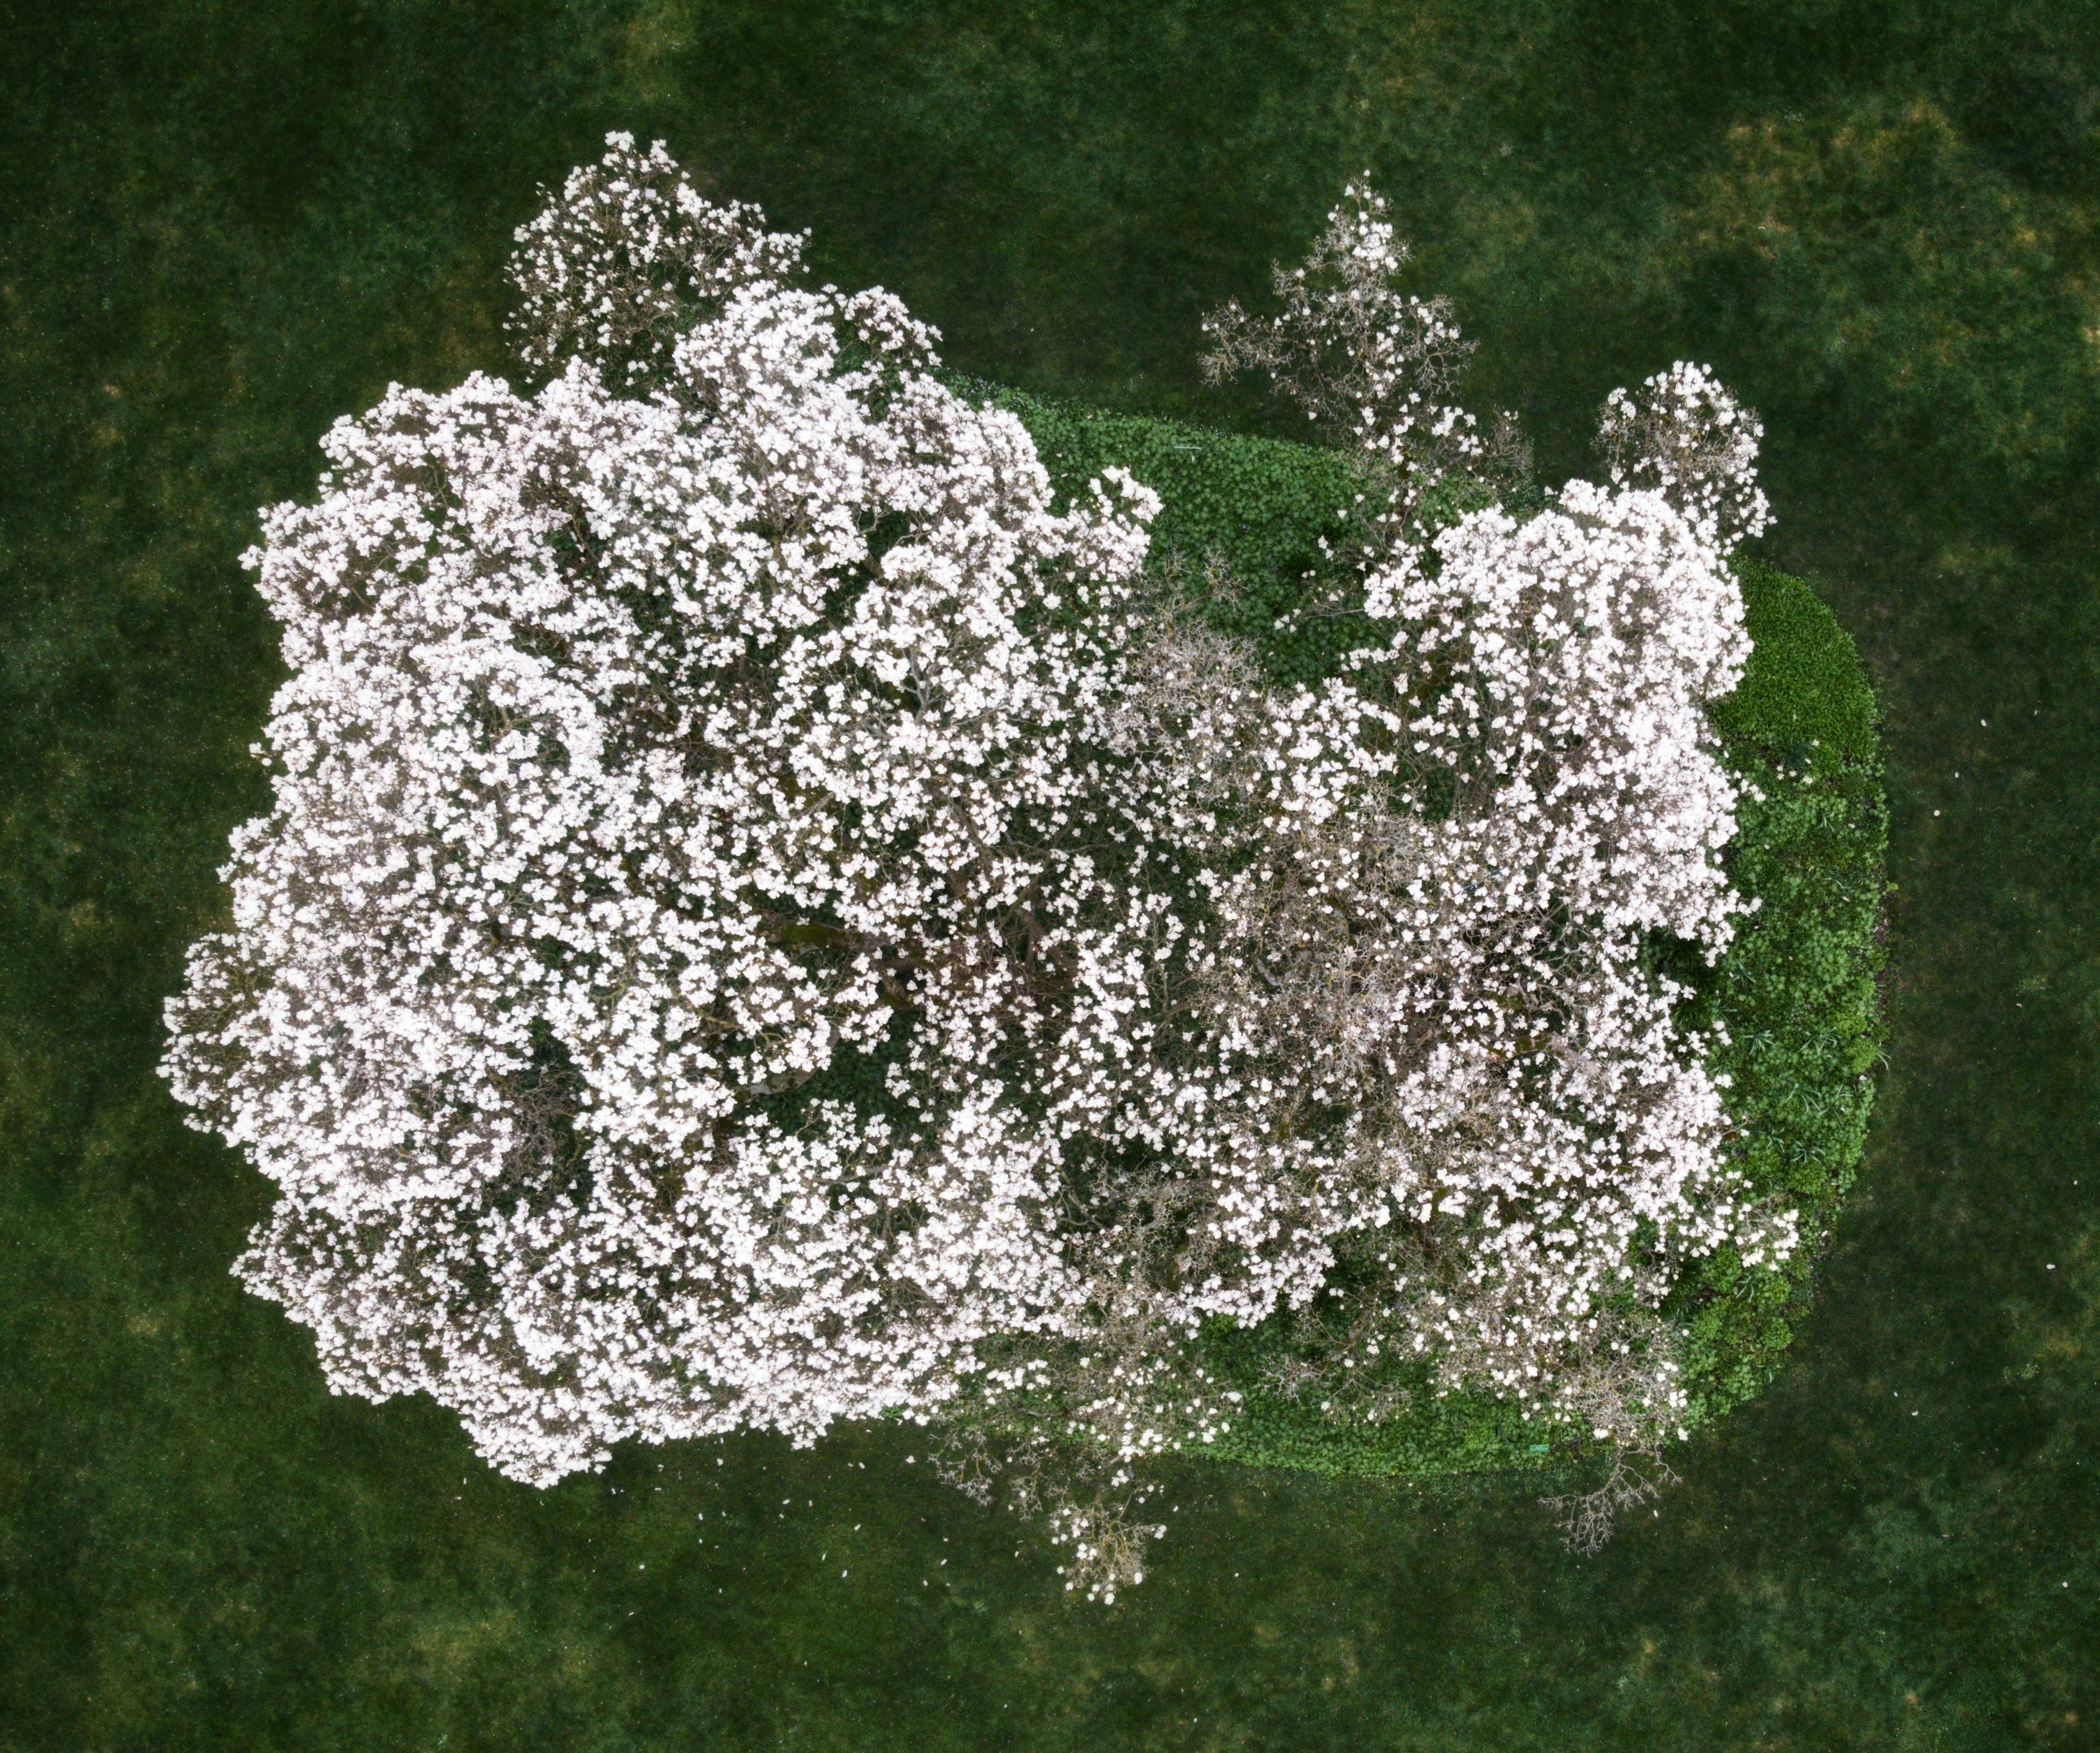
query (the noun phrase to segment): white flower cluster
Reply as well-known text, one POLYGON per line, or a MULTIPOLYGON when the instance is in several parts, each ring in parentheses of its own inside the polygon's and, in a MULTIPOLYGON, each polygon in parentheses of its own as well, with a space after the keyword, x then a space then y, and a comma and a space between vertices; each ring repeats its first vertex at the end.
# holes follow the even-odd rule
POLYGON ((1769 506, 1756 480, 1755 466, 1763 428, 1754 415, 1739 406, 1705 367, 1679 360, 1668 371, 1648 378, 1638 400, 1622 387, 1612 391, 1600 415, 1598 445, 1614 487, 1644 488, 1664 495, 1697 525, 1706 539, 1725 550, 1762 532, 1770 522, 1769 506))
MULTIPOLYGON (((1439 471, 1493 472, 1465 416, 1443 404, 1467 353, 1446 307, 1401 294, 1392 280, 1405 259, 1375 193, 1352 183, 1306 269, 1277 274, 1283 312, 1264 325, 1231 307, 1213 321, 1212 375, 1252 365, 1343 430, 1392 502, 1356 514, 1362 539, 1360 610, 1379 631, 1328 691, 1243 708, 1233 757, 1220 761, 1201 735, 1185 743, 1213 775, 1266 768, 1262 792, 1233 813, 1264 825, 1247 868, 1217 891, 1222 927, 1211 1012, 1264 1069, 1288 1115, 1274 1128, 1308 1154, 1307 1226, 1333 1237, 1393 1229, 1352 1310, 1352 1369, 1393 1347, 1432 1356, 1445 1385, 1484 1385, 1630 1445, 1670 1421, 1683 1402, 1668 1336, 1652 1318, 1686 1258, 1732 1242, 1752 1265, 1781 1257, 1796 1244, 1792 1213, 1751 1202, 1724 1153, 1729 1124, 1701 1040, 1672 1020, 1685 989, 1648 969, 1648 946, 1674 937, 1718 957, 1740 906, 1719 867, 1737 801, 1703 709, 1738 682, 1749 647, 1727 552, 1769 521, 1754 470, 1760 427, 1702 368, 1682 364, 1607 401, 1599 431, 1612 485, 1571 481, 1524 521, 1491 506, 1424 536, 1414 513, 1439 471)), ((1215 697, 1251 700, 1242 675, 1215 697)))
POLYGON ((758 280, 792 280, 797 276, 805 235, 768 233, 755 205, 707 201, 659 141, 638 152, 632 135, 615 133, 602 163, 572 170, 560 195, 518 232, 512 273, 522 296, 510 329, 527 367, 549 370, 574 352, 597 363, 610 386, 633 386, 664 369, 680 336, 701 319, 718 314, 731 293, 758 280))
POLYGON ((1216 344, 1205 361, 1206 374, 1215 382, 1242 369, 1260 369, 1314 421, 1323 421, 1360 448, 1391 451, 1422 435, 1438 439, 1470 431, 1473 421, 1449 401, 1475 347, 1461 336, 1449 300, 1401 294, 1392 281, 1410 256, 1391 223, 1388 204, 1362 179, 1351 183, 1304 264, 1273 273, 1281 311, 1266 320, 1253 318, 1233 300, 1207 318, 1202 327, 1216 344))
POLYGON ((1470 475, 1497 484, 1529 469, 1512 415, 1502 413, 1484 438, 1475 417, 1452 400, 1476 347, 1461 334, 1449 299, 1402 294, 1395 285, 1410 255, 1391 222, 1388 202, 1370 185, 1367 174, 1350 183, 1304 264, 1273 273, 1278 314, 1258 320, 1233 300, 1206 317, 1202 328, 1214 344, 1202 362, 1205 378, 1215 383, 1249 369, 1262 371, 1321 428, 1326 441, 1350 448, 1383 490, 1369 511, 1358 510, 1369 531, 1368 558, 1421 537, 1411 521, 1423 490, 1449 474, 1470 475))
MULTIPOLYGON (((938 1404, 985 1335, 1026 1331, 1065 1307, 1055 1142, 1005 1088, 999 1062, 1056 1031, 1054 962, 1103 890, 1083 849, 1092 806, 1080 738, 1105 688, 1118 598, 1144 557, 1152 496, 1118 479, 1063 516, 1019 422, 964 406, 927 375, 930 338, 888 296, 796 291, 768 263, 677 341, 660 392, 623 399, 581 358, 529 400, 479 376, 441 397, 402 390, 329 433, 320 501, 270 511, 254 565, 293 673, 272 704, 275 807, 235 836, 232 929, 200 942, 170 1015, 174 1091, 278 1182, 285 1195, 240 1270, 315 1329, 333 1382, 374 1396, 421 1389, 460 1411, 484 1453, 517 1477, 545 1481, 601 1459, 611 1441, 765 1425, 810 1438, 835 1418, 938 1404), (783 1112, 777 1100, 853 1056, 886 1063, 870 1109, 835 1093, 783 1112)), ((548 264, 545 223, 527 228, 525 275, 588 285, 602 263, 548 264)), ((631 151, 618 141, 593 190, 622 185, 631 151)))
MULTIPOLYGON (((530 398, 479 375, 443 396, 401 390, 330 432, 319 502, 268 511, 254 566, 291 667, 267 726, 274 806, 234 836, 231 925, 194 946, 165 1064, 176 1094, 282 1189, 239 1271, 314 1330, 333 1385, 376 1398, 421 1389, 455 1409, 496 1465, 537 1483, 602 1462, 609 1444, 763 1426, 808 1442, 839 1417, 1002 1417, 1126 1463, 1223 1429, 1241 1398, 1205 1367, 1198 1332, 1345 1296, 1363 1358, 1396 1352, 1574 1417, 1583 1360, 1626 1343, 1623 1305, 1653 1308, 1684 1257, 1721 1243, 1783 1249, 1785 1222, 1749 1210, 1724 1162, 1722 1102, 1643 946, 1665 933, 1718 952, 1736 906, 1717 864, 1735 805, 1701 709, 1736 679, 1747 648, 1724 545, 1756 524, 1754 426, 1705 378, 1680 373, 1607 413, 1614 444, 1683 433, 1663 461, 1628 448, 1626 484, 1570 487, 1528 523, 1484 510, 1414 545, 1392 520, 1363 582, 1377 637, 1320 688, 1267 687, 1246 651, 1137 591, 1155 497, 1112 472, 1061 511, 1024 429, 938 384, 930 333, 889 295, 800 288, 798 242, 700 199, 664 153, 621 136, 518 235, 527 360, 559 372, 530 398)), ((1357 190, 1264 346, 1396 470, 1478 453, 1440 393, 1463 349, 1445 311, 1382 290, 1398 250, 1373 196, 1357 190)), ((1043 1504, 1080 1545, 1137 1564, 1127 1528, 1053 1492, 1043 1504)))

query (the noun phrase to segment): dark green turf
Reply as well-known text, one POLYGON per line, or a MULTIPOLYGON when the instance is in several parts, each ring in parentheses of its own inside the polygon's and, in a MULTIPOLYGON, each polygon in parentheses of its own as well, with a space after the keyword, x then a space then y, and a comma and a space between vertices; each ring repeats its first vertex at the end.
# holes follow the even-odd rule
POLYGON ((2100 14, 2085 0, 1326 0, 1250 6, 605 0, 562 7, 476 0, 29 4, 0 14, 0 1749, 858 1748, 1985 1749, 2089 1745, 2100 1716, 2100 796, 2094 292, 2100 285, 2100 14), (500 266, 509 229, 608 126, 633 126, 814 238, 824 277, 889 285, 944 330, 957 369, 1033 391, 1253 434, 1297 430, 1198 379, 1198 313, 1299 252, 1346 178, 1370 166, 1480 350, 1477 404, 1520 408, 1550 481, 1577 468, 1603 393, 1681 356, 1708 360, 1767 421, 1771 563, 1811 581, 1857 644, 1880 700, 1890 812, 1889 1049, 1866 1156, 1776 1379, 1685 1447, 1686 1484, 1591 1563, 1562 1555, 1533 1486, 1489 1476, 1432 1489, 1190 1463, 1153 1574, 1107 1613, 1066 1602, 1039 1544, 932 1482, 912 1433, 850 1433, 805 1455, 760 1441, 620 1456, 609 1476, 538 1495, 492 1480, 433 1409, 331 1400, 302 1336, 225 1275, 263 1190, 237 1159, 180 1128, 151 1070, 182 946, 214 914, 225 832, 264 795, 246 756, 279 674, 265 618, 236 561, 262 501, 311 489, 320 432, 395 378, 438 386, 501 364, 500 266))

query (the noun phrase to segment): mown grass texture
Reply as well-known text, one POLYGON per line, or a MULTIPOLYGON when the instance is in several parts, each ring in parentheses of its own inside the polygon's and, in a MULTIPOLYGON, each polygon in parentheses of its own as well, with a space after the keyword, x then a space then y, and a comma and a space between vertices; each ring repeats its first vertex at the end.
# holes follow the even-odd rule
POLYGON ((970 7, 955 0, 158 0, 0 7, 8 71, 0 207, 0 1748, 44 1750, 837 1748, 1979 1749, 2081 1746, 2100 1718, 2100 14, 2085 0, 1203 0, 970 7), (1866 1155, 1780 1374, 1673 1457, 1686 1483, 1588 1563, 1560 1553, 1535 1479, 1482 1474, 1426 1486, 1190 1462, 1147 1581, 1106 1613, 1074 1609, 1026 1530, 933 1483, 914 1432, 849 1431, 805 1454, 759 1439, 620 1454, 607 1473, 538 1495, 494 1480, 435 1408, 332 1400, 304 1336, 226 1276, 268 1189, 237 1157, 182 1130, 152 1067, 182 947, 214 915, 226 832, 264 797, 247 753, 279 675, 267 619, 236 564, 261 504, 312 489, 319 433, 397 380, 439 387, 508 364, 500 332, 509 232, 610 127, 632 128, 812 239, 820 277, 902 293, 961 371, 1095 406, 1302 437, 1198 378, 1199 314, 1298 256, 1346 179, 1369 167, 1479 351, 1467 404, 1520 411, 1548 481, 1580 470, 1599 399, 1679 356, 1706 360, 1763 418, 1776 525, 1760 557, 1814 585, 1857 644, 1881 702, 1889 813, 1888 1047, 1866 1155))

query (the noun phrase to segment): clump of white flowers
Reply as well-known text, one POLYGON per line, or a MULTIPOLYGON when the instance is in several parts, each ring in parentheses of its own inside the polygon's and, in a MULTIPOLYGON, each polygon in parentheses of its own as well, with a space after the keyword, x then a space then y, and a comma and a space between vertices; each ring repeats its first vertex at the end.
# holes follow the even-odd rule
MULTIPOLYGON (((443 396, 401 390, 330 432, 320 502, 270 511, 254 566, 293 671, 272 705, 275 807, 235 837, 232 928, 196 946, 167 1062, 178 1094, 276 1179, 285 1195, 240 1269, 316 1330, 332 1381, 374 1396, 421 1389, 456 1408, 498 1466, 538 1483, 602 1460, 610 1442, 762 1426, 812 1439, 834 1419, 939 1405, 986 1335, 1029 1331, 1066 1309, 1055 1140, 1004 1063, 1058 1035, 1058 959, 1087 943, 1105 889, 1083 849, 1095 815, 1083 739, 1107 692, 1118 602, 1144 555, 1149 494, 1116 480, 1064 515, 1017 420, 969 408, 928 376, 931 337, 886 294, 800 291, 782 282, 793 249, 777 239, 763 252, 688 254, 718 310, 680 333, 645 395, 607 386, 594 333, 536 396, 478 376, 443 396), (786 1110, 778 1100, 854 1055, 879 1061, 871 1106, 831 1094, 786 1110)), ((547 309, 558 289, 616 284, 630 235, 723 232, 624 140, 556 205, 621 201, 622 227, 528 226, 520 267, 529 309, 547 309)))
POLYGON ((527 368, 546 371, 578 355, 597 365, 612 388, 635 385, 668 365, 679 338, 699 321, 720 315, 731 294, 760 280, 789 282, 798 277, 805 234, 769 233, 755 205, 706 201, 659 142, 639 153, 629 137, 599 165, 576 167, 559 196, 517 232, 512 276, 521 298, 510 328, 527 368))
POLYGON ((1143 1458, 1216 1437, 1242 1402, 1204 1360, 1203 1331, 1334 1305, 1346 1337, 1308 1370, 1341 1411, 1379 1417, 1377 1359, 1409 1358, 1631 1450, 1652 1442, 1682 1408, 1660 1304, 1686 1260, 1725 1243, 1768 1256, 1792 1245, 1786 1217, 1754 1207, 1727 1161, 1723 1098, 1643 947, 1665 933, 1718 955, 1738 906, 1718 865, 1736 802, 1702 709, 1734 685, 1747 650, 1726 547, 1761 525, 1754 422, 1688 367, 1607 407, 1612 485, 1571 484, 1527 521, 1489 508, 1423 536, 1419 489, 1491 459, 1445 398, 1465 351, 1448 312, 1390 289, 1401 254, 1374 197, 1354 188, 1276 325, 1224 318, 1224 363, 1272 367, 1383 471, 1394 504, 1363 521, 1362 647, 1323 685, 1283 688, 1141 575, 1154 496, 1112 471, 1061 506, 1021 425, 942 387, 929 332, 889 295, 805 287, 797 240, 701 197, 666 154, 620 135, 518 235, 523 352, 551 378, 532 395, 479 375, 441 396, 401 389, 330 431, 319 501, 269 510, 254 567, 291 667, 266 731, 274 806, 233 837, 231 922, 193 947, 165 1067, 194 1120, 246 1150, 282 1194, 236 1269, 315 1331, 331 1385, 374 1398, 421 1390, 455 1410, 496 1466, 536 1484, 603 1463, 610 1444, 763 1428, 811 1442, 836 1419, 896 1415, 946 1425, 957 1477, 1008 1479, 1070 1546, 1072 1582, 1102 1595, 1141 1574, 1143 1458))
POLYGON ((1614 487, 1643 488, 1659 493, 1698 526, 1706 540, 1725 550, 1763 532, 1770 522, 1769 506, 1757 483, 1755 465, 1763 428, 1754 414, 1740 407, 1705 368, 1682 361, 1647 381, 1638 400, 1622 387, 1610 392, 1600 416, 1597 444, 1614 487))
POLYGON ((1320 428, 1324 440, 1351 448, 1383 492, 1368 513, 1367 553, 1418 542, 1423 533, 1413 519, 1424 490, 1455 475, 1502 485, 1529 471, 1529 460, 1512 413, 1502 413, 1483 437, 1475 417, 1452 400, 1476 346, 1462 335, 1450 300, 1401 293, 1394 282, 1410 255, 1391 222, 1388 203, 1370 186, 1367 174, 1351 183, 1304 263, 1274 268, 1272 284, 1281 309, 1270 319, 1255 319, 1233 300, 1207 317, 1202 326, 1215 344, 1202 362, 1206 378, 1217 383, 1239 372, 1260 370, 1320 428))

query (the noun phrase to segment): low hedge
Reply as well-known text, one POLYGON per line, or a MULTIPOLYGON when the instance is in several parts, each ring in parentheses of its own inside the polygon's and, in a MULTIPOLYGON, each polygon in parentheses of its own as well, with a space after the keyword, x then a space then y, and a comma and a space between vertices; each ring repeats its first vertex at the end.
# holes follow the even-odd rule
MULTIPOLYGON (((1674 969, 1697 987, 1691 1020, 1726 1028, 1713 1066, 1727 1075, 1736 1152, 1755 1190, 1782 1192, 1799 1210, 1803 1245, 1784 1267, 1748 1269, 1725 1249, 1686 1275, 1665 1312, 1684 1333, 1692 1424, 1713 1418, 1758 1393, 1775 1372, 1809 1300, 1813 1264, 1860 1159, 1884 1038, 1877 992, 1886 824, 1873 696, 1853 643, 1808 585, 1758 562, 1737 560, 1754 650, 1741 686, 1712 712, 1729 767, 1747 784, 1727 863, 1738 890, 1759 901, 1714 969, 1692 959, 1674 969)), ((1331 451, 1052 403, 989 385, 963 383, 973 397, 1011 408, 1026 422, 1061 493, 1070 493, 1108 466, 1122 466, 1161 495, 1154 554, 1222 559, 1232 589, 1204 598, 1201 563, 1184 569, 1208 619, 1255 641, 1275 680, 1314 680, 1352 642, 1348 622, 1308 620, 1280 634, 1277 619, 1317 587, 1329 565, 1320 543, 1361 486, 1348 457, 1331 451)), ((1378 1425, 1332 1422, 1312 1399, 1288 1399, 1266 1385, 1273 1362, 1293 1343, 1281 1322, 1250 1331, 1226 1329, 1206 1336, 1207 1362, 1246 1396, 1233 1428, 1202 1452, 1247 1463, 1326 1473, 1423 1477, 1485 1469, 1555 1468, 1584 1454, 1588 1438, 1528 1423, 1511 1406, 1477 1394, 1436 1395, 1423 1375, 1396 1369, 1395 1384, 1414 1389, 1403 1413, 1378 1425)))

